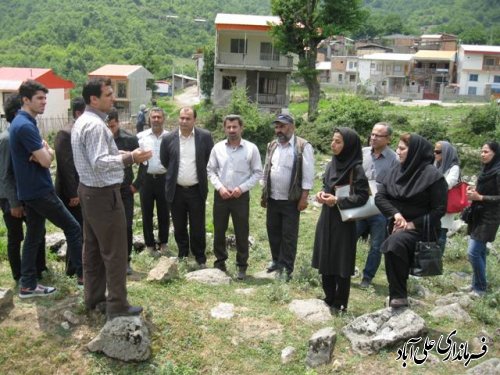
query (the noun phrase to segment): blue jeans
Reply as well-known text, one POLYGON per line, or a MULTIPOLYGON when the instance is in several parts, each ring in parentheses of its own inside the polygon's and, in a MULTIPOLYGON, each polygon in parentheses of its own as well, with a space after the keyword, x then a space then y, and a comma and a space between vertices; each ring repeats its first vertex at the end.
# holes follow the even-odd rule
POLYGON ((447 235, 448 229, 446 228, 441 228, 437 242, 439 245, 441 249, 442 254, 444 254, 444 252, 447 240, 447 235))
POLYGON ((477 291, 482 292, 486 291, 487 284, 486 279, 486 242, 481 241, 470 238, 468 245, 468 258, 473 270, 472 285, 473 290, 477 291))
POLYGON ((366 279, 370 281, 374 278, 381 261, 381 256, 380 247, 386 237, 386 229, 387 219, 381 214, 379 214, 356 222, 357 228, 357 236, 358 238, 369 228, 370 240, 370 247, 363 273, 363 279, 366 279))
POLYGON ((45 231, 45 219, 47 219, 55 225, 63 230, 67 241, 67 254, 70 256, 72 265, 74 266, 79 277, 83 276, 82 269, 82 235, 80 225, 70 213, 56 194, 52 191, 44 196, 36 199, 24 201, 26 212, 26 222, 27 228, 25 240, 23 244, 21 266, 21 287, 28 288, 35 288, 37 284, 36 263, 39 246, 44 241, 45 231))

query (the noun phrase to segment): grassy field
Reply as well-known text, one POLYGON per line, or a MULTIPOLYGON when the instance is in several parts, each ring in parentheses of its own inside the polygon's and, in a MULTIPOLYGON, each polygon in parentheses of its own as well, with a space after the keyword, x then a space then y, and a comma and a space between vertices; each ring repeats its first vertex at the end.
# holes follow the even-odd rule
MULTIPOLYGON (((360 315, 383 308, 388 291, 383 263, 370 289, 366 290, 356 288, 361 279, 354 277, 348 313, 323 324, 310 324, 298 321, 286 306, 292 299, 323 298, 318 275, 310 266, 313 238, 319 210, 311 204, 301 217, 297 262, 293 280, 288 283, 278 280, 264 281, 250 277, 245 281, 223 286, 209 286, 187 282, 183 279, 161 284, 145 282, 147 274, 157 261, 142 253, 133 255, 132 264, 136 272, 128 279, 129 301, 143 306, 152 334, 152 357, 148 362, 127 364, 88 352, 85 346, 98 332, 104 323, 104 317, 84 312, 81 292, 76 288, 75 281, 64 276, 64 265, 53 254, 49 255, 50 272, 44 277, 43 283, 57 286, 59 290, 54 297, 32 301, 22 301, 15 295, 15 307, 0 319, 0 374, 283 374, 330 374, 334 371, 345 374, 401 374, 401 362, 397 360, 397 347, 384 350, 376 355, 365 357, 353 353, 349 342, 340 332, 343 326, 360 315), (313 370, 304 366, 308 339, 317 330, 326 326, 334 326, 338 334, 333 363, 313 370), (236 316, 230 320, 216 320, 210 317, 210 310, 222 301, 235 304, 236 316), (66 331, 61 327, 65 309, 74 312, 82 322, 66 331), (297 349, 296 359, 284 366, 280 361, 281 350, 290 345, 297 349), (242 288, 254 288, 253 294, 243 295, 236 291, 242 288)), ((416 312, 426 320, 430 338, 436 339, 457 329, 456 340, 470 342, 484 330, 496 341, 483 360, 499 356, 498 341, 498 312, 500 277, 499 250, 496 242, 488 258, 488 276, 491 292, 468 310, 473 320, 471 324, 461 324, 445 319, 434 319, 426 314, 432 309, 434 299, 467 284, 467 280, 458 280, 450 274, 456 271, 467 273, 469 280, 471 270, 466 258, 466 238, 460 235, 451 238, 445 254, 445 274, 439 277, 410 280, 410 290, 413 294, 419 284, 431 290, 435 295, 424 300, 428 305, 415 308, 416 312)), ((270 257, 265 226, 265 211, 259 205, 259 188, 254 188, 251 200, 251 235, 256 239, 250 253, 249 274, 264 270, 270 257)), ((454 374, 466 372, 462 362, 441 362, 442 356, 435 363, 418 366, 410 364, 406 371, 411 374, 454 374)), ((2 223, 0 227, 0 286, 18 291, 11 278, 6 253, 6 233, 2 223)), ((214 261, 211 241, 213 196, 211 192, 207 203, 208 265, 214 261)), ((362 270, 367 253, 367 243, 359 242, 357 256, 357 267, 362 270)), ((235 252, 230 251, 229 275, 235 276, 235 252)), ((181 276, 192 268, 192 260, 181 264, 181 276)), ((318 172, 322 167, 329 156, 317 156, 318 172)), ((175 253, 176 247, 171 235, 169 246, 175 253)), ((137 219, 135 233, 141 233, 140 223, 137 219)), ((321 184, 317 179, 315 192, 321 184)), ((140 216, 137 204, 136 219, 140 216)), ((56 230, 49 224, 48 231, 56 230)))

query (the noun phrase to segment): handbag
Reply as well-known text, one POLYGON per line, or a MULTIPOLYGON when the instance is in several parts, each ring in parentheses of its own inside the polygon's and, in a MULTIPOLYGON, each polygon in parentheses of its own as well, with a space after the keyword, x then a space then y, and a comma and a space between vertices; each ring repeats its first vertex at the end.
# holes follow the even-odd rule
POLYGON ((429 241, 430 237, 430 225, 428 215, 424 215, 424 239, 426 235, 427 241, 417 241, 415 249, 413 263, 410 269, 410 274, 416 276, 433 276, 442 275, 443 271, 442 256, 442 251, 440 246, 437 242, 429 241))
MULTIPOLYGON (((372 180, 369 180, 369 197, 366 203, 362 206, 352 208, 342 209, 337 206, 341 215, 342 222, 351 221, 361 220, 381 213, 375 204, 374 198, 377 191, 376 181, 372 180)), ((342 197, 347 197, 351 194, 352 188, 352 175, 353 173, 351 169, 349 181, 349 185, 337 186, 335 188, 335 194, 337 198, 342 197)))
POLYGON ((470 206, 470 202, 468 201, 467 194, 467 189, 468 185, 466 182, 460 181, 455 186, 448 190, 447 213, 458 213, 463 211, 466 207, 470 206))

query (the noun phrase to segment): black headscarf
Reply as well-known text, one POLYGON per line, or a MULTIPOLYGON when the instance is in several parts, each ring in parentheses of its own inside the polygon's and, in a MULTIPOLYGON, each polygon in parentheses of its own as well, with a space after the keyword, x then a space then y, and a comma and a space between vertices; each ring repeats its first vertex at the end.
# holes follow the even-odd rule
POLYGON ((438 142, 441 146, 441 161, 437 162, 436 160, 435 164, 438 170, 444 175, 451 167, 455 165, 459 165, 459 161, 458 154, 456 149, 453 145, 446 141, 440 141, 438 142))
POLYGON ((349 184, 349 173, 354 166, 362 163, 361 141, 358 134, 352 129, 344 127, 334 129, 334 133, 339 133, 343 136, 344 146, 339 155, 333 155, 331 161, 327 166, 325 173, 325 186, 332 192, 335 186, 349 184))
POLYGON ((388 193, 391 197, 398 199, 406 199, 412 197, 426 189, 443 176, 433 164, 434 159, 433 150, 433 145, 424 138, 416 134, 411 134, 410 137, 407 156, 405 161, 401 165, 390 170, 386 175, 383 182, 388 193))
POLYGON ((477 189, 480 191, 480 187, 489 179, 496 176, 500 171, 500 147, 497 141, 491 141, 485 143, 495 154, 491 161, 488 163, 483 165, 480 173, 478 177, 477 189))

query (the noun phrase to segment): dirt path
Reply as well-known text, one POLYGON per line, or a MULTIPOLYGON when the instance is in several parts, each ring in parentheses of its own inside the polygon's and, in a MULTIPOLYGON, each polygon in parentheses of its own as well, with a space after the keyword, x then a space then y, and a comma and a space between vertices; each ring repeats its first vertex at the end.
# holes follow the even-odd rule
POLYGON ((180 107, 192 106, 200 103, 200 100, 198 96, 198 87, 196 86, 191 86, 183 90, 183 92, 178 95, 174 93, 175 94, 174 99, 175 104, 180 107))

